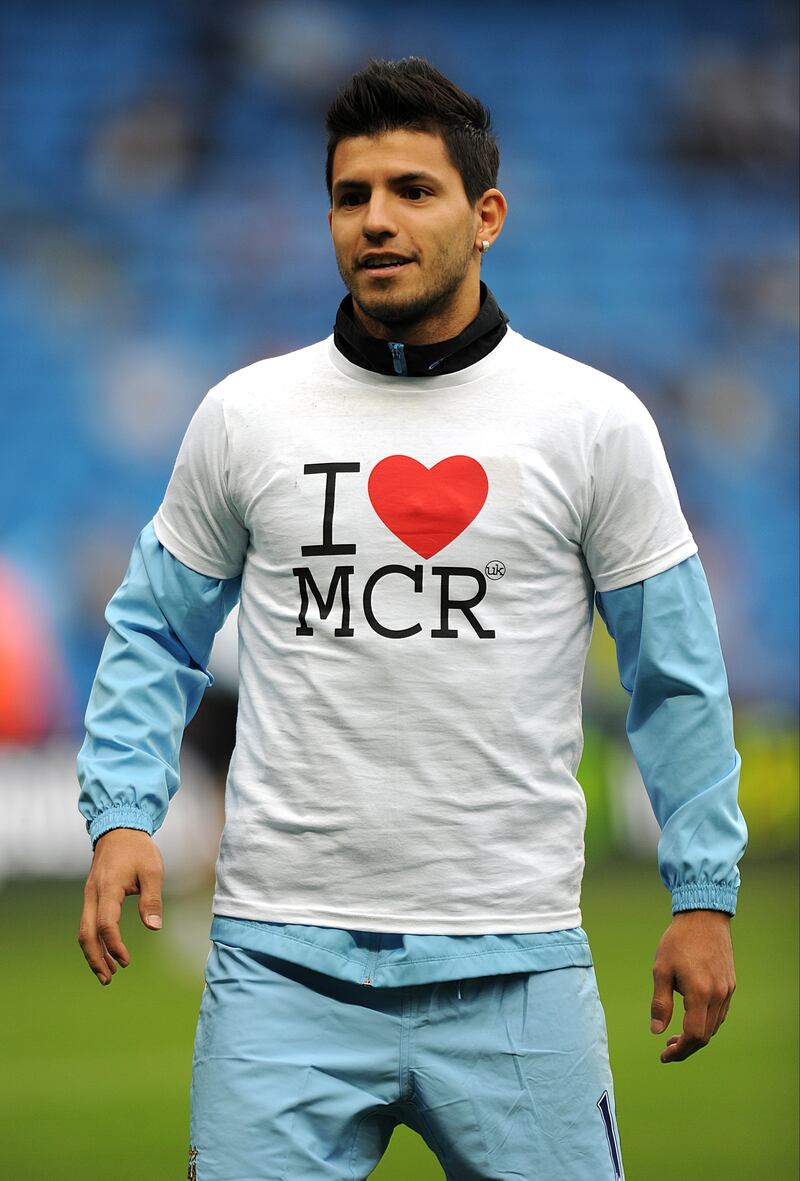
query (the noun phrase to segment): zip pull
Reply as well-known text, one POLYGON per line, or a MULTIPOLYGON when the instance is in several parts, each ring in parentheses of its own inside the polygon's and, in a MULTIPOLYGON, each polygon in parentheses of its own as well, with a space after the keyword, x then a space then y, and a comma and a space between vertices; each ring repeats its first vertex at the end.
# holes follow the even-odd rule
POLYGON ((408 372, 403 343, 393 342, 387 342, 392 358, 395 373, 399 375, 407 376, 408 372))
POLYGON ((368 954, 363 968, 364 974, 362 981, 362 985, 369 987, 373 986, 373 977, 375 973, 380 953, 381 939, 380 935, 375 933, 368 934, 368 954))
POLYGON ((461 981, 459 980, 457 985, 458 993, 458 997, 459 1001, 462 999, 461 994, 461 981))

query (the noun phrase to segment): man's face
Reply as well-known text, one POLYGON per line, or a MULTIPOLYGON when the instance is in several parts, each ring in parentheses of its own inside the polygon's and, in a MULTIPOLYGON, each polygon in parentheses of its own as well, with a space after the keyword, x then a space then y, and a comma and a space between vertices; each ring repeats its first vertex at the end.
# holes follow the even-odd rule
POLYGON ((346 138, 335 149, 332 172, 332 204, 329 220, 340 275, 362 314, 381 325, 406 326, 445 316, 463 300, 467 286, 474 285, 476 295, 479 264, 475 235, 482 219, 468 202, 461 177, 449 159, 443 139, 436 134, 398 129, 378 136, 346 138))

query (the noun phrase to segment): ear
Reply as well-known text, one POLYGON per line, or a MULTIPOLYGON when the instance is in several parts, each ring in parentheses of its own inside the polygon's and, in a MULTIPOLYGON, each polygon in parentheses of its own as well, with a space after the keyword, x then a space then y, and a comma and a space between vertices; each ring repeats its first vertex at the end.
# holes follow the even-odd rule
POLYGON ((328 226, 329 226, 329 230, 332 234, 332 208, 329 208, 327 216, 328 226))
POLYGON ((480 242, 485 240, 492 244, 501 232, 507 212, 507 203, 505 197, 499 189, 493 188, 488 190, 481 196, 476 204, 476 214, 477 220, 476 243, 480 250, 480 242))

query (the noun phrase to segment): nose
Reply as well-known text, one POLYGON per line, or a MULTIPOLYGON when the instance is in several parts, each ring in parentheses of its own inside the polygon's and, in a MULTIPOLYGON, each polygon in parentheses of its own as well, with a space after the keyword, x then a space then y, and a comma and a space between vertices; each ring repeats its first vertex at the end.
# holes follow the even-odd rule
POLYGON ((385 194, 373 192, 364 206, 364 218, 362 226, 362 230, 365 237, 371 240, 379 240, 395 236, 397 232, 397 224, 393 213, 390 199, 385 194))

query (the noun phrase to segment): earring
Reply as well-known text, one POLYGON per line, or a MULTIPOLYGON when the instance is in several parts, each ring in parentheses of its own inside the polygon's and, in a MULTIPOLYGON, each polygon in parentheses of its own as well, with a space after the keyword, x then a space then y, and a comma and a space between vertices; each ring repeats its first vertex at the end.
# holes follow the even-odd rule
POLYGON ((481 245, 481 252, 486 253, 490 247, 491 243, 487 240, 482 240, 481 245))

